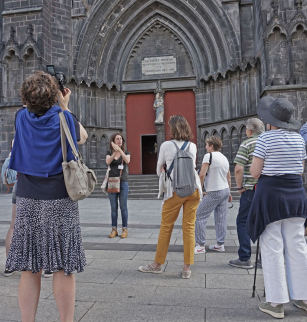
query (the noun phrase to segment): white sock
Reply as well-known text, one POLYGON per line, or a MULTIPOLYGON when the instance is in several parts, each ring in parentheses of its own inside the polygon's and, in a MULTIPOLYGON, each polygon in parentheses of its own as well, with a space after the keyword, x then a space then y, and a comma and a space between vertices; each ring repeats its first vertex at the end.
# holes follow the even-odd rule
POLYGON ((271 302, 270 304, 272 307, 276 307, 277 305, 281 305, 279 303, 275 303, 271 302))

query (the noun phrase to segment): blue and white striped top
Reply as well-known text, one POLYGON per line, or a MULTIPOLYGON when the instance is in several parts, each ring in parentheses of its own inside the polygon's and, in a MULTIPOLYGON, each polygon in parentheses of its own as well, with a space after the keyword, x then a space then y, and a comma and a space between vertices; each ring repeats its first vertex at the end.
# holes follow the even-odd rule
POLYGON ((264 166, 262 172, 263 175, 273 176, 289 174, 301 174, 303 171, 302 161, 307 159, 304 139, 298 133, 286 131, 282 129, 272 130, 262 133, 258 138, 253 155, 264 160, 264 166))

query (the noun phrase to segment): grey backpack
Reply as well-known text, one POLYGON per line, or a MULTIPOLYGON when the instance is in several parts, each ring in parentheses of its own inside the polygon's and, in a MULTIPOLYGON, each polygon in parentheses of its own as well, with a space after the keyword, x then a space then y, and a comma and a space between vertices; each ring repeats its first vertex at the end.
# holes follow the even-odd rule
POLYGON ((192 155, 189 151, 190 147, 190 142, 186 141, 180 149, 174 141, 172 141, 176 147, 177 151, 174 159, 168 171, 168 175, 169 179, 172 171, 173 171, 172 186, 178 197, 184 198, 189 196, 193 194, 195 190, 195 178, 194 163, 192 155))

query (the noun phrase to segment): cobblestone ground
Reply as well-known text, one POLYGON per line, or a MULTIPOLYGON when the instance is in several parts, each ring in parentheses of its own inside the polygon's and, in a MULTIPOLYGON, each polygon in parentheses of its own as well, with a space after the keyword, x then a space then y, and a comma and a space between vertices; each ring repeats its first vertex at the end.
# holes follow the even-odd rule
MULTIPOLYGON (((89 322, 112 321, 195 321, 209 322, 234 321, 273 321, 271 317, 258 311, 257 304, 263 297, 263 282, 262 271, 258 270, 256 298, 252 298, 252 290, 254 270, 246 270, 233 268, 228 265, 228 260, 237 258, 238 241, 236 231, 235 220, 239 205, 235 202, 233 208, 229 210, 228 230, 224 253, 209 252, 196 256, 191 278, 187 281, 181 278, 183 259, 182 247, 181 214, 175 225, 163 274, 159 275, 144 274, 137 271, 138 266, 151 262, 154 258, 161 216, 161 201, 156 200, 150 201, 129 200, 129 237, 125 239, 115 238, 109 240, 110 226, 110 208, 108 199, 85 199, 79 203, 84 246, 86 250, 88 265, 84 273, 76 274, 77 285, 75 321, 89 322)), ((20 321, 17 296, 20 272, 6 279, 1 272, 0 279, 0 321, 20 321)), ((43 322, 59 321, 52 289, 52 278, 42 278, 42 288, 36 321, 43 322)), ((0 195, 0 268, 4 270, 5 256, 4 241, 11 217, 11 195, 0 195)), ((307 322, 307 314, 290 303, 285 306, 285 321, 307 322)), ((212 216, 208 224, 208 245, 215 242, 214 220, 212 216)))

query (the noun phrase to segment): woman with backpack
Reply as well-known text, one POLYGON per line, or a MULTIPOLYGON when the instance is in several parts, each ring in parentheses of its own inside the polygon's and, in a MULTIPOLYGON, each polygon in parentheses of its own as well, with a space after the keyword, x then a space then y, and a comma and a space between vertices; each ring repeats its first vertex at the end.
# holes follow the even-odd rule
POLYGON ((182 224, 184 251, 184 262, 182 274, 182 278, 190 278, 191 274, 190 265, 194 264, 195 226, 196 212, 201 196, 201 186, 199 178, 195 170, 197 149, 196 145, 190 141, 193 137, 190 126, 184 117, 179 115, 174 115, 169 121, 170 132, 173 140, 164 142, 160 147, 159 158, 157 165, 157 173, 159 177, 162 172, 166 170, 162 216, 161 224, 155 260, 154 262, 148 265, 139 267, 139 271, 146 273, 162 273, 162 266, 165 262, 166 257, 174 224, 178 217, 181 208, 183 205, 183 215, 182 224), (180 173, 189 173, 191 177, 185 179, 192 184, 179 190, 180 173), (177 153, 186 153, 187 158, 187 163, 182 163, 183 169, 177 169, 173 162, 180 167, 180 161, 176 160, 177 153), (190 191, 190 195, 184 197, 180 197, 182 191, 190 191))
POLYGON ((196 238, 195 254, 205 253, 206 225, 210 215, 214 211, 216 236, 217 244, 209 246, 209 249, 214 251, 225 252, 224 245, 227 229, 227 219, 228 207, 227 203, 232 201, 232 197, 230 193, 231 179, 229 168, 229 163, 226 157, 220 152, 222 148, 222 140, 217 136, 212 136, 205 140, 207 153, 204 157, 201 170, 199 174, 202 186, 205 184, 206 192, 197 210, 196 216, 195 233, 196 233, 195 240, 196 238))

